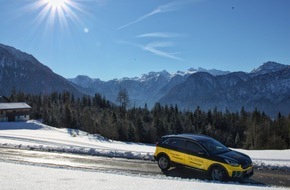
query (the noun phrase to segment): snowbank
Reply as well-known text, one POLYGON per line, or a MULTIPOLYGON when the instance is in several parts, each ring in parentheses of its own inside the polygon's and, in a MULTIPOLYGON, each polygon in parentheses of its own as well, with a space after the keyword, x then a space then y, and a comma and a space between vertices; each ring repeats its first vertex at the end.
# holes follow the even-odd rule
POLYGON ((71 153, 86 154, 101 156, 118 157, 136 159, 142 159, 153 160, 153 153, 155 149, 155 145, 148 145, 140 143, 113 141, 96 134, 94 135, 78 130, 70 129, 60 129, 45 125, 37 121, 31 120, 26 122, 0 122, 0 146, 9 147, 47 151, 51 151, 71 153))

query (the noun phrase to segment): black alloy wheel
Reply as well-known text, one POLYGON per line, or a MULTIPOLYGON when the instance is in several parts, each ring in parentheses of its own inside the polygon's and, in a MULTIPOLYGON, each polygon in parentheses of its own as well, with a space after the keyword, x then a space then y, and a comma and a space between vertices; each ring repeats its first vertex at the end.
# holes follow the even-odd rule
POLYGON ((168 170, 170 167, 170 162, 169 158, 165 155, 161 155, 160 157, 159 155, 158 161, 158 165, 161 170, 164 171, 168 170))
POLYGON ((210 176, 212 180, 219 181, 225 181, 227 178, 227 174, 225 170, 222 167, 217 166, 213 167, 210 171, 210 176))

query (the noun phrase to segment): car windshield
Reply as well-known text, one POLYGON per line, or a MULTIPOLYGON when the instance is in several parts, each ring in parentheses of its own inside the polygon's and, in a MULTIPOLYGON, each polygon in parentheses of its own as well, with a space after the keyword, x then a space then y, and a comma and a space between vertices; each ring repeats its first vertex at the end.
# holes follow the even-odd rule
POLYGON ((209 139, 211 140, 205 140, 200 142, 200 143, 211 155, 215 155, 223 153, 230 151, 229 148, 217 141, 213 139, 209 139))

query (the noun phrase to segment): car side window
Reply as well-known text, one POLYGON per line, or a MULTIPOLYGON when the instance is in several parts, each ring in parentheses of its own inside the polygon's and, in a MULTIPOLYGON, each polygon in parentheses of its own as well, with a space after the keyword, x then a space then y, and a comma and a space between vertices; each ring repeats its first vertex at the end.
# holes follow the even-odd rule
POLYGON ((205 153, 205 151, 201 146, 194 142, 188 141, 187 141, 186 145, 186 149, 188 153, 198 154, 201 153, 205 153))
POLYGON ((167 139, 162 142, 161 143, 161 144, 166 145, 170 144, 169 143, 169 140, 171 139, 167 139))
POLYGON ((176 139, 172 138, 174 139, 169 139, 166 143, 171 147, 177 149, 184 149, 185 147, 185 141, 182 139, 176 139))

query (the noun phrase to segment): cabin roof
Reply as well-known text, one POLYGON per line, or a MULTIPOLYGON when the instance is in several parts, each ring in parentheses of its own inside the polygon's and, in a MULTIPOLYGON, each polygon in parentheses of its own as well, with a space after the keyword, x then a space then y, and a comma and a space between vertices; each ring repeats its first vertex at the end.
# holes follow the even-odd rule
POLYGON ((31 109, 31 107, 27 104, 23 102, 11 102, 9 103, 0 103, 0 110, 4 110, 19 109, 31 109))

